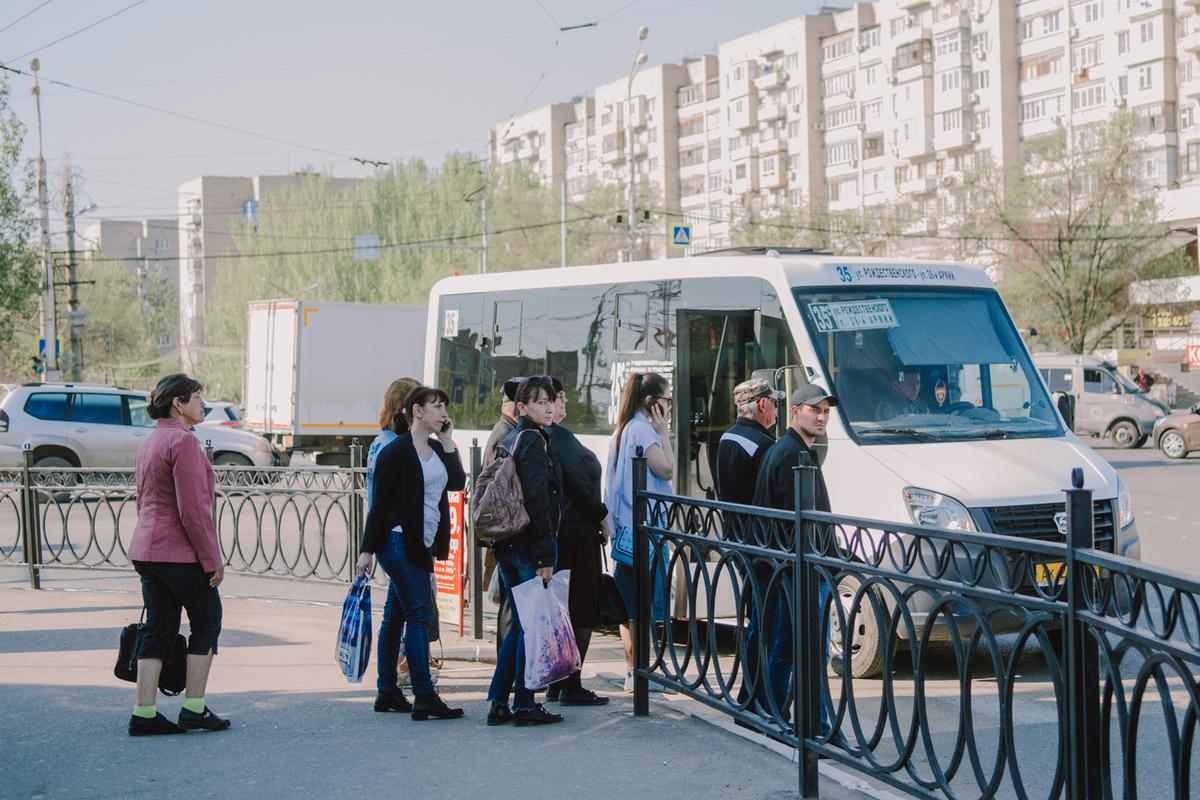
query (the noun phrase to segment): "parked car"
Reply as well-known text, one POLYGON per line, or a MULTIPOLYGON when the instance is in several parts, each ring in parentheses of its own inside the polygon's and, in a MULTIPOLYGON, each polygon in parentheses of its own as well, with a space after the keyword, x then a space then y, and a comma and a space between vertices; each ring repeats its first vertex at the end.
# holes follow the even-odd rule
POLYGON ((1170 410, 1166 405, 1143 392, 1111 363, 1093 356, 1040 353, 1033 356, 1034 363, 1050 391, 1070 395, 1075 398, 1074 431, 1078 434, 1088 434, 1094 437, 1111 437, 1114 447, 1121 449, 1141 447, 1149 438, 1157 421, 1167 415, 1170 410))
POLYGON ((221 426, 238 429, 244 429, 244 410, 240 405, 223 401, 209 401, 205 400, 205 419, 199 426, 221 426))
POLYGON ((1176 412, 1159 420, 1155 425, 1153 435, 1155 446, 1171 459, 1183 459, 1192 451, 1200 448, 1200 403, 1185 411, 1176 412))
MULTIPOLYGON (((0 468, 17 468, 24 463, 23 449, 27 443, 33 449, 34 466, 110 468, 133 467, 136 450, 157 424, 146 412, 147 393, 100 384, 66 383, 32 383, 19 386, 0 397, 0 468)), ((216 464, 266 467, 281 465, 282 459, 271 443, 255 434, 217 425, 192 431, 201 442, 211 440, 216 464)))

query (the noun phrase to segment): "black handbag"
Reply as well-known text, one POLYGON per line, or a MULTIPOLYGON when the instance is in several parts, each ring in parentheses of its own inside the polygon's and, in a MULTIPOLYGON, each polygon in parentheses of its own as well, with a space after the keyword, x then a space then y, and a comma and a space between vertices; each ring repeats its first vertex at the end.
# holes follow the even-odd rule
MULTIPOLYGON (((119 651, 114 674, 119 680, 137 683, 137 663, 140 646, 145 627, 145 608, 143 608, 142 616, 138 623, 127 625, 122 629, 119 640, 119 651)), ((165 695, 176 696, 186 689, 186 641, 182 634, 177 634, 170 655, 164 661, 159 680, 159 690, 165 695)))
MULTIPOLYGON (((630 620, 628 613, 613 576, 606 572, 601 575, 600 607, 601 625, 606 626, 628 624, 630 620)), ((607 556, 605 556, 605 565, 607 569, 607 556)))

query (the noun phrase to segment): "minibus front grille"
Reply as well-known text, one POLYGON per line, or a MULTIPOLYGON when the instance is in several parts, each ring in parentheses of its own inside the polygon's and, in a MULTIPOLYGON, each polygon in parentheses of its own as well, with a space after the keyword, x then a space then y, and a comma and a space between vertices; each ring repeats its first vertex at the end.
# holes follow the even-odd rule
MULTIPOLYGON (((992 533, 1019 536, 1031 539, 1054 542, 1066 542, 1066 535, 1060 531, 1055 518, 1056 514, 1065 513, 1065 503, 1049 503, 1021 506, 996 507, 984 509, 984 515, 992 533)), ((1103 552, 1114 553, 1114 500, 1106 499, 1094 502, 1094 536, 1096 549, 1103 552)))

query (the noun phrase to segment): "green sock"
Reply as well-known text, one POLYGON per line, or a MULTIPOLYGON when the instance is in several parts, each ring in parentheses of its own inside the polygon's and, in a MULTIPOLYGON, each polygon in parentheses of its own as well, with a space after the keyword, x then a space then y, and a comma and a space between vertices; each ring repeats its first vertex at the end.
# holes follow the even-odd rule
POLYGON ((135 705, 133 716, 150 719, 155 718, 157 714, 156 705, 152 704, 153 705, 145 706, 135 705))
POLYGON ((186 698, 183 704, 183 708, 192 712, 199 714, 203 714, 205 707, 205 699, 201 697, 199 698, 186 698))

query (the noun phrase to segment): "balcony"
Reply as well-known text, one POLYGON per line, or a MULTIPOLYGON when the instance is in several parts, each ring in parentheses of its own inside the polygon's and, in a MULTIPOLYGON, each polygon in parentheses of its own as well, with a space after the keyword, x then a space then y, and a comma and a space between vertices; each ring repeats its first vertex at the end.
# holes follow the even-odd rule
POLYGON ((957 14, 951 14, 935 21, 932 27, 932 32, 935 36, 951 32, 957 29, 969 29, 971 24, 969 13, 959 13, 957 14))
POLYGON ((918 178, 911 178, 900 183, 898 189, 902 194, 927 194, 935 191, 937 187, 939 179, 935 176, 929 176, 918 178))
POLYGON ((1200 54, 1200 28, 1184 36, 1179 42, 1179 47, 1184 51, 1196 54, 1200 54))
POLYGON ((767 92, 783 88, 786 84, 788 78, 786 71, 774 68, 771 72, 761 75, 754 80, 754 84, 758 91, 763 92, 767 92))
POLYGON ((970 131, 963 127, 947 131, 937 130, 934 134, 934 148, 939 151, 952 150, 970 146, 971 142, 970 131))
POLYGON ((771 138, 760 141, 758 145, 758 152, 760 156, 764 156, 782 152, 785 153, 787 149, 787 140, 779 136, 776 136, 771 138))
POLYGON ((757 163, 751 161, 745 176, 740 178, 735 177, 732 183, 732 190, 734 194, 744 194, 758 189, 758 178, 757 163))
POLYGON ((601 153, 600 158, 600 163, 608 165, 622 163, 625 159, 626 155, 624 147, 620 147, 601 153))
POLYGON ((758 121, 768 121, 785 118, 787 112, 787 107, 786 103, 765 102, 758 110, 758 121))
POLYGON ((733 99, 751 94, 755 91, 756 87, 753 79, 745 78, 741 80, 733 80, 731 77, 730 87, 728 91, 728 98, 733 99))
POLYGON ((957 52, 936 57, 935 61, 936 67, 939 71, 961 67, 972 67, 972 62, 969 46, 963 47, 957 52))
POLYGON ((923 27, 918 24, 914 24, 898 33, 892 41, 895 48, 924 39, 931 40, 932 36, 932 30, 928 27, 923 27))
POLYGON ((904 227, 903 233, 910 235, 921 234, 936 235, 938 231, 937 219, 931 218, 920 219, 913 222, 904 227))
POLYGON ((760 180, 760 189, 773 189, 785 187, 787 184, 787 175, 786 170, 781 170, 777 170, 761 175, 760 180))

